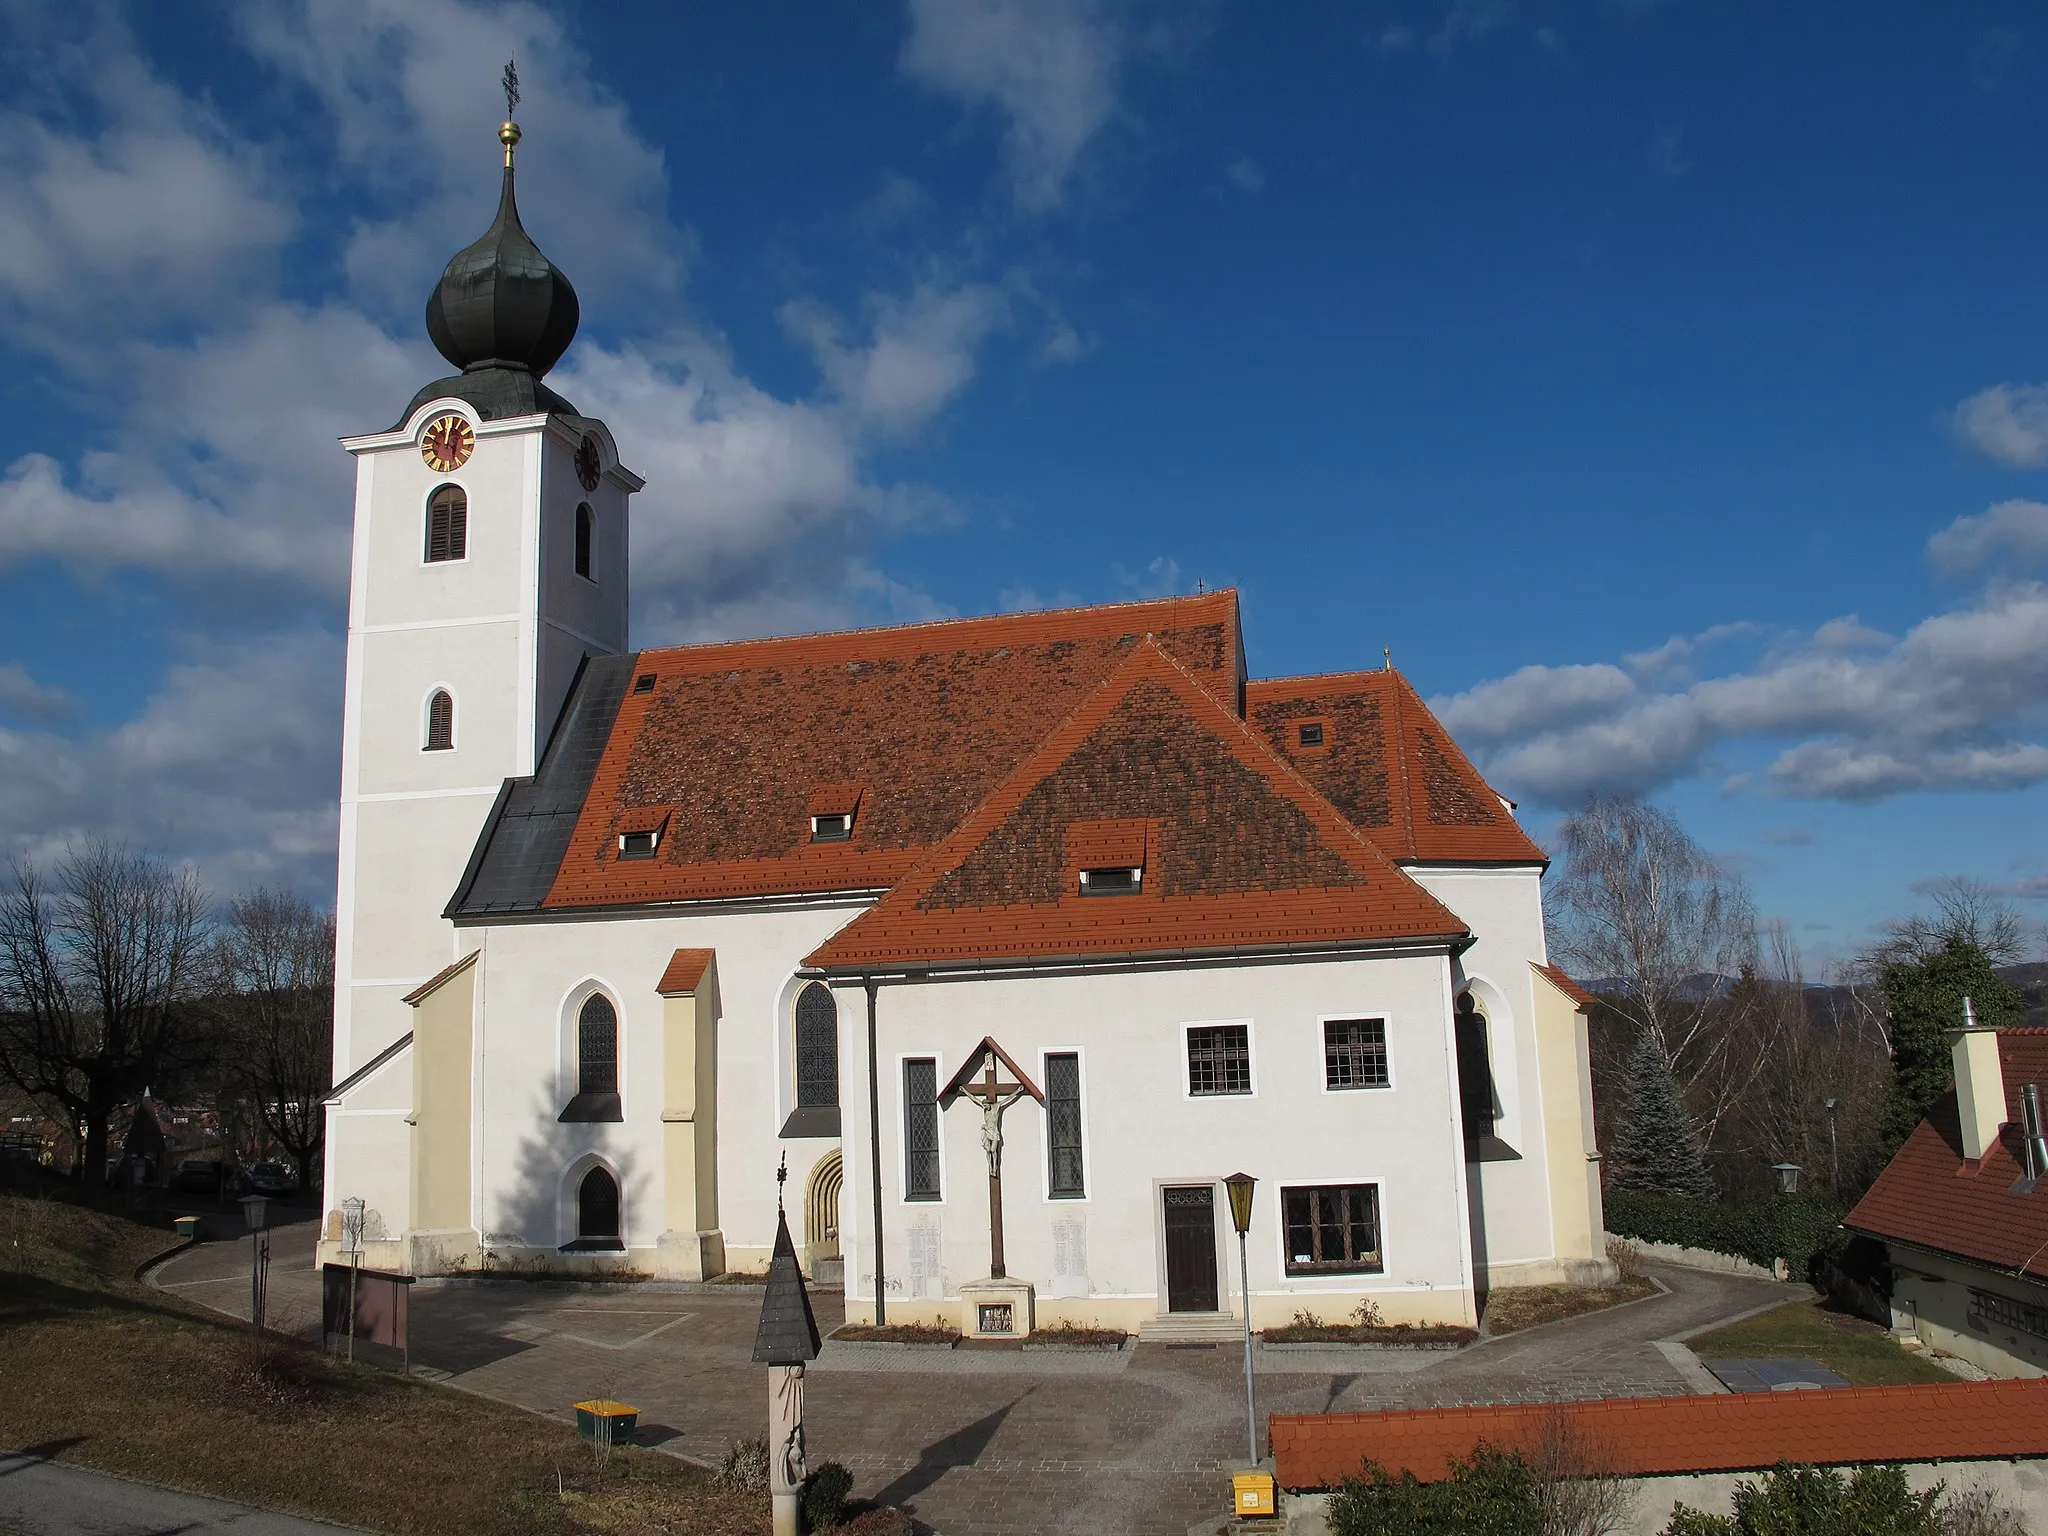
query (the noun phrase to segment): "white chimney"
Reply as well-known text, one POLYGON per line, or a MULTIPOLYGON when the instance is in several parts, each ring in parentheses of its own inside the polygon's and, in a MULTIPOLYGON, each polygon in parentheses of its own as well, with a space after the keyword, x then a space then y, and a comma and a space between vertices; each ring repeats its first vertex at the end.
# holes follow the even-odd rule
POLYGON ((1970 998, 1964 998, 1964 1028, 1954 1033, 1952 1048, 1964 1156, 1971 1160, 1981 1159, 1996 1142, 2005 1119, 2006 1101, 1996 1030, 1978 1024, 1970 998))

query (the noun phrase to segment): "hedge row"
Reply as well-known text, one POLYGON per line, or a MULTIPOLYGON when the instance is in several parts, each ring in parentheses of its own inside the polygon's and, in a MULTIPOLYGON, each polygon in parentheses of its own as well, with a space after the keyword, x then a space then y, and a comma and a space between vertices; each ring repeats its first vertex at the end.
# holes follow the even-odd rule
POLYGON ((1606 1229, 1618 1236, 1702 1249, 1747 1259, 1768 1269, 1777 1258, 1786 1259, 1794 1276, 1806 1276, 1815 1257, 1838 1248, 1844 1237, 1839 1225, 1844 1210, 1832 1201, 1818 1197, 1784 1196, 1756 1206, 1736 1208, 1715 1202, 1610 1189, 1603 1196, 1606 1229))

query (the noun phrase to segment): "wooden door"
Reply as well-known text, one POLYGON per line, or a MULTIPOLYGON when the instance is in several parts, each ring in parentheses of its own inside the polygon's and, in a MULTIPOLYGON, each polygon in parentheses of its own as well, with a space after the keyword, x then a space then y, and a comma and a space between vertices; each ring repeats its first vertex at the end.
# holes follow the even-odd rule
POLYGON ((1217 1312, 1218 1294, 1213 1185, 1168 1187, 1163 1190, 1168 1312, 1217 1312))

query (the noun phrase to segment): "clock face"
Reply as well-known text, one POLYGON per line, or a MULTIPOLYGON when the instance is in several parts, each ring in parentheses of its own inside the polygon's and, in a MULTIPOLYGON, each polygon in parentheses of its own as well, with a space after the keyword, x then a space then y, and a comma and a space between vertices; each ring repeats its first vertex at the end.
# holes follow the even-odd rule
POLYGON ((445 473, 461 467, 471 455, 474 445, 474 433, 468 422, 460 415, 449 413, 438 417, 428 425, 421 440, 421 451, 424 462, 434 471, 445 473))
POLYGON ((600 480, 602 467, 599 450, 594 438, 587 434, 582 440, 575 455, 575 467, 579 482, 586 492, 595 490, 600 480))

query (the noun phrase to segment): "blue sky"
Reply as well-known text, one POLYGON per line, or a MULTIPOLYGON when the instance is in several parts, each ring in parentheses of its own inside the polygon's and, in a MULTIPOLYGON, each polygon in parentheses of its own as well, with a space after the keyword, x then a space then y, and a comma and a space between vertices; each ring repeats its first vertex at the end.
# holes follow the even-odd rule
POLYGON ((1069 0, 571 7, 411 3, 70 9, 0 3, 0 400, 0 845, 45 854, 84 830, 114 833, 196 862, 216 886, 331 881, 350 462, 334 438, 387 425, 438 366, 419 311, 445 258, 483 229, 495 197, 496 73, 515 52, 526 87, 520 197, 528 228, 578 285, 585 327, 551 383, 612 426, 647 487, 635 510, 634 639, 643 644, 1239 586, 1255 673, 1343 670, 1394 655, 1540 836, 1589 789, 1645 790, 1673 808, 1823 960, 1950 873, 2006 887, 2038 916, 2048 895, 2048 143, 2038 131, 2048 28, 2029 5, 1804 7, 1641 0, 1454 0, 1268 7, 1069 0))

